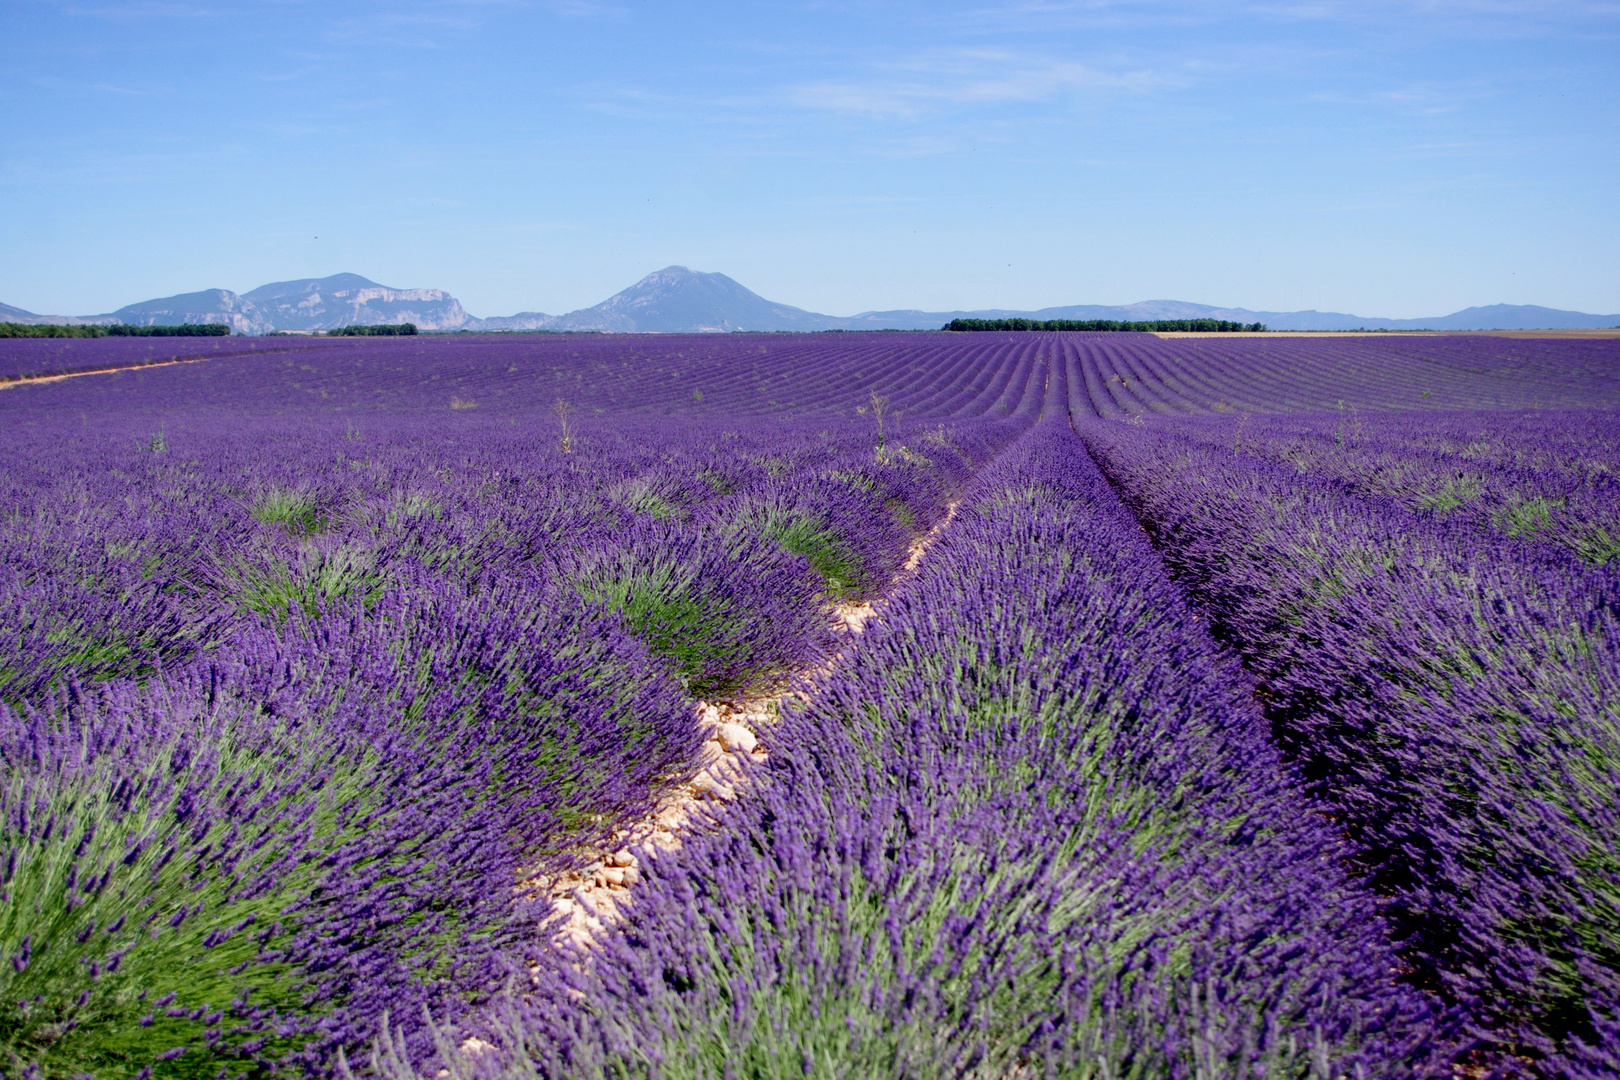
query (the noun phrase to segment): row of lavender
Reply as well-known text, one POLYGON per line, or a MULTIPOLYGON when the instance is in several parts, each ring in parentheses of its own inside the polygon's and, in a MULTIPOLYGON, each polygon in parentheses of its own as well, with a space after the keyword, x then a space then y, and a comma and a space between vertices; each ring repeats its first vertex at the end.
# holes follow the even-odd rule
POLYGON ((828 603, 880 591, 965 477, 1012 429, 891 423, 879 449, 873 420, 770 426, 615 425, 579 416, 522 426, 426 416, 370 432, 314 416, 299 425, 180 413, 155 434, 137 407, 64 444, 60 431, 12 429, 0 470, 8 527, 1 538, 0 811, 8 849, 0 866, 0 1071, 59 1076, 329 1070, 336 1048, 364 1046, 386 1010, 411 1026, 427 1009, 446 1017, 500 988, 544 947, 534 928, 547 911, 513 893, 522 877, 567 866, 578 843, 603 835, 689 771, 699 740, 691 697, 745 693, 818 661, 832 644, 828 603))
POLYGON ((1210 413, 1325 411, 1349 405, 1384 411, 1427 411, 1468 409, 1585 408, 1620 405, 1620 340, 1545 340, 1472 335, 1154 339, 1141 335, 1074 335, 1069 350, 1071 409, 1077 418, 1128 419, 1142 416, 1210 413))
POLYGON ((1614 449, 1620 445, 1620 418, 1612 411, 1464 412, 1435 415, 1368 414, 1348 407, 1328 415, 1219 418, 1178 427, 1180 434, 1205 445, 1296 470, 1299 474, 1342 487, 1346 492, 1390 501, 1399 507, 1495 535, 1555 545, 1596 566, 1620 557, 1620 466, 1614 449))
POLYGON ((1451 415, 1429 421, 1353 414, 1152 425, 1082 424, 1086 442, 1150 529, 1168 565, 1255 675, 1275 737, 1343 825, 1374 888, 1386 898, 1415 980, 1469 1011, 1505 1067, 1515 1063, 1549 1076, 1598 1077, 1620 1071, 1620 570, 1613 560, 1620 521, 1613 414, 1451 415))
MULTIPOLYGON (((973 484, 952 527, 861 643, 809 700, 789 708, 745 799, 673 854, 642 853, 650 877, 627 921, 584 964, 565 954, 542 965, 531 989, 491 1008, 474 1032, 498 1051, 468 1059, 447 1030, 428 1068, 490 1076, 1292 1076, 1409 1076, 1443 1072, 1452 1048, 1450 1020, 1395 980, 1396 961, 1373 901, 1339 870, 1340 840, 1297 791, 1266 735, 1242 672, 1204 635, 1138 529, 1056 409, 973 484)), ((372 1065, 402 1080, 424 1065, 384 1039, 372 1065)))

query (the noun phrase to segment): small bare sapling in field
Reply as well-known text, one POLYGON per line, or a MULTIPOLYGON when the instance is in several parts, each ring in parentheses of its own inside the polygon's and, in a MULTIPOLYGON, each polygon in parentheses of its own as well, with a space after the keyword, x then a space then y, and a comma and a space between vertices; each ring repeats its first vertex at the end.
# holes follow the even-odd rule
POLYGON ((557 415, 561 427, 560 446, 563 453, 571 455, 573 447, 573 432, 568 419, 572 411, 572 407, 565 399, 558 397, 553 406, 553 411, 557 415))
POLYGON ((1240 452, 1244 434, 1250 420, 1251 414, 1246 410, 1242 415, 1236 429, 1233 445, 1233 456, 1236 457, 1240 452))
POLYGON ((1336 428, 1334 442, 1336 447, 1345 447, 1349 441, 1359 440, 1362 430, 1362 419, 1355 403, 1348 404, 1349 421, 1348 436, 1347 440, 1346 415, 1347 404, 1342 398, 1338 403, 1340 420, 1336 428))
MULTIPOLYGON (((889 403, 889 399, 878 394, 875 390, 870 390, 869 396, 870 407, 877 424, 878 436, 878 442, 876 455, 879 462, 886 462, 884 420, 885 412, 889 403)), ((858 415, 864 415, 867 410, 867 406, 858 406, 856 410, 858 415)))

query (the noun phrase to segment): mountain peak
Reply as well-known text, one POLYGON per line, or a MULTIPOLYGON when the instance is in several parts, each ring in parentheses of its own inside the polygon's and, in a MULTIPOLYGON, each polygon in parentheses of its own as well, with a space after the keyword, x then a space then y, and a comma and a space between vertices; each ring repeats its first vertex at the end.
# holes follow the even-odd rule
POLYGON ((554 329, 657 332, 722 332, 736 330, 819 330, 841 325, 844 321, 768 301, 722 273, 696 271, 678 264, 652 273, 598 305, 561 316, 551 325, 554 329))
POLYGON ((317 279, 298 279, 267 284, 241 295, 255 302, 271 301, 285 297, 318 293, 336 293, 368 288, 398 291, 374 282, 360 275, 344 272, 317 279))
POLYGON ((457 330, 472 321, 455 298, 437 289, 392 289, 357 274, 341 273, 324 277, 270 283, 240 295, 228 290, 215 289, 163 298, 129 306, 100 319, 144 325, 167 325, 189 323, 223 323, 242 333, 257 334, 281 330, 318 331, 353 325, 413 323, 425 330, 457 330))

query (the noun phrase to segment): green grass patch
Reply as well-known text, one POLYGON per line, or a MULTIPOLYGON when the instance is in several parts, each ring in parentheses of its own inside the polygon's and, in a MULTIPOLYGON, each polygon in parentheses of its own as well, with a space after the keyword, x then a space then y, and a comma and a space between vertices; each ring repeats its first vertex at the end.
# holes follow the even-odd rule
POLYGON ((788 552, 805 557, 823 582, 826 595, 834 599, 843 599, 857 592, 866 572, 861 560, 833 531, 814 518, 799 517, 765 530, 765 534, 775 540, 788 552))
POLYGON ((309 493, 280 488, 271 488, 258 497, 250 508, 251 517, 263 524, 282 527, 290 536, 303 537, 322 532, 330 523, 328 517, 309 493))
POLYGON ((730 602, 702 586, 695 567, 656 555, 641 559, 626 551, 589 567, 575 576, 574 585, 581 598, 621 615, 628 628, 640 638, 650 652, 666 661, 687 692, 702 697, 738 691, 756 674, 737 662, 748 653, 748 643, 739 639, 730 602))
POLYGON ((242 556, 228 562, 217 572, 224 592, 237 608, 258 614, 280 624, 294 610, 312 617, 324 604, 343 597, 356 596, 368 602, 380 595, 385 582, 372 552, 345 547, 323 553, 303 552, 294 561, 269 552, 257 557, 242 556))
POLYGON ((353 754, 323 764, 330 780, 318 791, 276 787, 298 771, 301 735, 287 729, 237 742, 236 720, 216 728, 200 719, 194 729, 172 739, 132 770, 118 758, 88 760, 49 776, 10 775, 7 803, 40 799, 33 822, 7 822, 5 839, 15 858, 0 909, 0 954, 22 960, 0 965, 0 1059, 7 1074, 37 1062, 44 1077, 126 1077, 151 1064, 156 1077, 211 1078, 225 1062, 236 1062, 227 1072, 259 1072, 251 1062, 295 1050, 306 1036, 277 1034, 269 1015, 307 1014, 293 969, 275 959, 277 946, 287 938, 284 908, 318 890, 319 863, 286 861, 285 842, 297 829, 279 813, 313 796, 314 806, 292 809, 323 847, 359 837, 365 815, 382 797, 353 754), (207 792, 233 789, 263 802, 252 816, 218 812, 207 792), (250 898, 246 883, 273 873, 273 887, 250 898))
POLYGON ((861 557, 824 518, 801 508, 758 503, 745 508, 729 522, 728 527, 733 534, 747 532, 764 537, 791 554, 805 557, 822 583, 822 593, 831 600, 843 600, 862 595, 869 583, 870 571, 861 557))
POLYGON ((682 516, 681 508, 658 492, 648 481, 639 478, 616 485, 610 493, 615 500, 635 513, 647 515, 658 521, 673 521, 682 516))
POLYGON ((1620 536, 1601 526, 1594 526, 1589 528, 1577 531, 1568 537, 1566 542, 1581 558, 1596 565, 1604 565, 1613 560, 1620 559, 1620 536))
POLYGON ((1516 499, 1499 508, 1493 516, 1497 528, 1508 536, 1518 538, 1529 537, 1552 528, 1554 512, 1564 506, 1564 498, 1536 496, 1516 499))
POLYGON ((1445 514, 1458 508, 1475 502, 1481 494, 1481 485, 1478 477, 1462 477, 1448 480, 1437 489, 1423 493, 1416 500, 1416 504, 1419 508, 1438 514, 1445 514))

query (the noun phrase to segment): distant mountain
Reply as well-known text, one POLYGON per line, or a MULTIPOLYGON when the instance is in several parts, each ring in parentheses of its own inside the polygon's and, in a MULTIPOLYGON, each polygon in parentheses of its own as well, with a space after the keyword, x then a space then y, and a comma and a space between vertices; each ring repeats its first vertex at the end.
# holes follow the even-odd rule
POLYGON ((912 310, 867 312, 850 318, 851 329, 918 329, 938 327, 955 318, 1012 318, 1140 321, 1205 318, 1242 322, 1262 322, 1272 330, 1322 331, 1371 330, 1450 330, 1582 329, 1620 327, 1620 315, 1597 315, 1532 306, 1502 304, 1471 308, 1445 316, 1404 320, 1396 320, 1313 310, 1280 312, 1221 307, 1161 299, 1117 306, 1079 305, 1030 310, 990 309, 969 311, 927 312, 912 310))
POLYGON ((259 313, 255 305, 236 293, 222 289, 210 289, 128 305, 106 316, 95 317, 86 321, 126 323, 140 326, 198 324, 227 324, 236 332, 247 334, 265 333, 275 327, 259 313))
POLYGON ((413 323, 425 331, 581 331, 689 333, 734 331, 899 330, 937 329, 953 318, 1105 319, 1127 321, 1205 318, 1264 323, 1273 330, 1399 330, 1578 329, 1620 326, 1620 315, 1597 315, 1532 306, 1496 304, 1425 319, 1395 320, 1319 311, 1271 312, 1162 300, 1123 305, 1078 305, 1028 310, 998 309, 929 312, 918 310, 867 311, 850 317, 829 316, 766 300, 725 275, 672 266, 653 273, 599 304, 557 316, 532 311, 506 317, 473 318, 452 295, 437 289, 393 289, 349 273, 268 284, 243 294, 217 288, 133 304, 109 314, 83 317, 42 316, 0 303, 0 320, 26 323, 171 325, 189 323, 224 323, 245 334, 334 329, 350 325, 413 323))
POLYGON ((0 321, 34 325, 77 325, 96 322, 96 317, 83 318, 63 316, 43 316, 9 305, 0 303, 0 321))
POLYGON ((736 330, 793 330, 806 331, 844 328, 849 320, 812 313, 766 300, 724 274, 696 272, 682 266, 671 266, 653 273, 594 307, 578 310, 556 318, 546 329, 633 332, 726 332, 736 330))
POLYGON ((253 306, 268 326, 276 330, 326 330, 351 325, 403 324, 410 321, 423 331, 458 329, 473 321, 455 298, 439 289, 398 289, 382 286, 359 275, 344 273, 318 279, 305 279, 267 284, 242 295, 242 301, 253 306))
POLYGON ((1134 321, 1169 319, 1211 318, 1250 322, 1265 321, 1256 318, 1257 313, 1177 301, 1146 301, 1128 305, 1075 305, 1034 310, 1008 309, 983 309, 927 312, 913 309, 863 312, 846 321, 849 329, 919 329, 936 328, 956 318, 976 318, 987 319, 1008 318, 1134 321))
POLYGON ((1620 326, 1620 315, 1604 316, 1529 306, 1493 305, 1428 319, 1390 320, 1327 311, 1269 312, 1168 300, 1145 301, 1127 305, 1077 305, 1030 310, 998 309, 929 312, 918 310, 867 311, 851 317, 826 316, 764 299, 724 274, 699 272, 673 265, 652 274, 600 304, 556 317, 531 312, 508 319, 472 320, 464 329, 491 330, 560 330, 626 332, 681 332, 936 329, 955 318, 1103 319, 1125 321, 1207 318, 1263 323, 1275 330, 1423 329, 1445 330, 1584 328, 1620 326))
POLYGON ((212 289, 141 302, 104 315, 76 317, 42 316, 0 304, 0 313, 6 320, 40 324, 104 324, 123 323, 138 325, 226 324, 242 334, 261 334, 279 331, 313 331, 340 328, 344 326, 413 323, 423 330, 456 330, 473 321, 454 297, 439 289, 394 289, 354 274, 343 273, 320 279, 306 279, 268 284, 241 295, 226 289, 212 289))
POLYGON ((1363 320, 1372 328, 1374 323, 1389 329, 1483 330, 1496 329, 1594 329, 1620 326, 1620 315, 1594 315, 1530 305, 1495 304, 1481 307, 1472 307, 1440 318, 1408 320, 1363 320))
POLYGON ((513 316, 471 320, 463 329, 486 331, 533 331, 550 329, 557 321, 557 317, 538 312, 522 312, 513 316))

